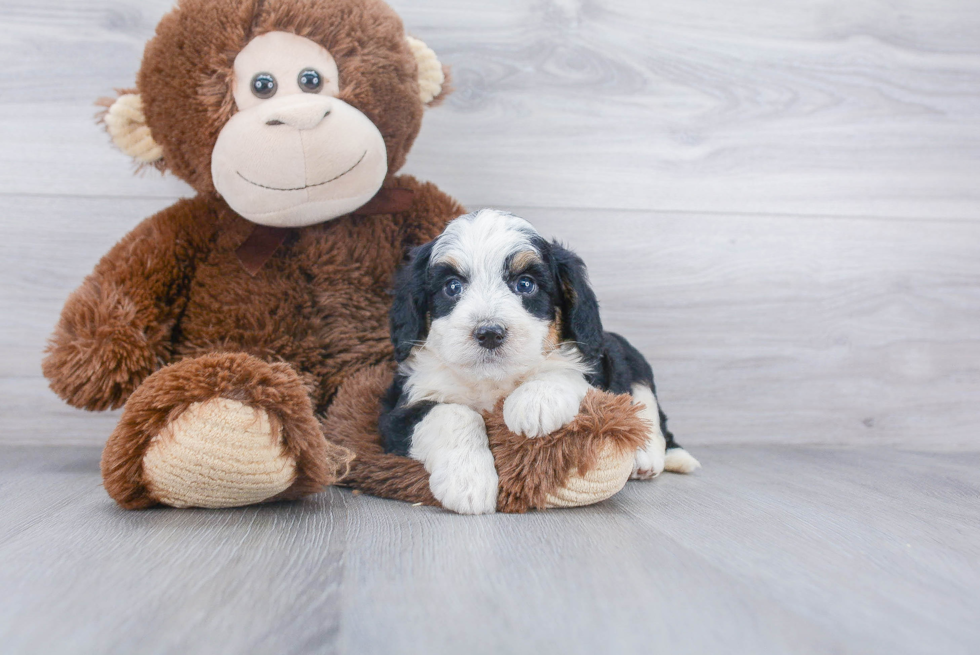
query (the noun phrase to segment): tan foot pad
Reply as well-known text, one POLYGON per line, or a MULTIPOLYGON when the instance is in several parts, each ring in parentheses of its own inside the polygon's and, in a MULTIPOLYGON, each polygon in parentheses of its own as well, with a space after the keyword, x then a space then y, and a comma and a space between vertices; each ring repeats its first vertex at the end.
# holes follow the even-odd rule
POLYGON ((546 507, 553 508, 579 507, 600 502, 614 495, 624 487, 633 469, 634 454, 609 444, 599 455, 594 468, 589 471, 583 476, 573 473, 566 481, 564 486, 546 496, 546 507))
POLYGON ((297 475, 294 459, 283 454, 279 426, 273 428, 265 412, 230 399, 215 398, 205 402, 192 404, 175 420, 154 437, 143 459, 144 479, 153 497, 162 503, 174 507, 224 508, 253 504, 275 496, 290 487, 297 475))

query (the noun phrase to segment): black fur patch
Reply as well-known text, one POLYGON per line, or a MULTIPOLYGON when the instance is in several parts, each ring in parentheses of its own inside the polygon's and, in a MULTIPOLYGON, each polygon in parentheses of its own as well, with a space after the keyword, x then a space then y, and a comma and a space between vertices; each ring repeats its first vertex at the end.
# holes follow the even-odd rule
POLYGON ((578 256, 555 241, 546 246, 546 257, 558 294, 558 305, 561 310, 562 320, 562 340, 574 342, 589 365, 595 366, 602 353, 603 343, 603 331, 598 302, 589 282, 585 264, 578 256))
POLYGON ((449 264, 442 263, 434 266, 428 271, 426 292, 429 300, 429 311, 432 319, 437 319, 448 315, 453 309, 461 296, 451 297, 446 293, 446 283, 453 278, 457 278, 466 285, 467 278, 449 264))
POLYGON ((397 272, 393 291, 394 297, 389 315, 390 335, 394 348, 395 359, 399 362, 404 361, 410 354, 413 347, 422 343, 427 333, 427 317, 429 298, 427 283, 428 267, 432 249, 435 241, 416 247, 410 254, 408 261, 397 272))
POLYGON ((407 377, 397 374, 382 400, 382 409, 378 426, 385 452, 408 457, 410 451, 413 433, 416 426, 437 403, 429 401, 424 401, 411 406, 405 406, 404 385, 407 377))
MULTIPOLYGON (((605 332, 603 336, 603 346, 598 365, 587 379, 591 385, 603 390, 618 394, 631 392, 633 384, 640 383, 648 386, 656 399, 657 396, 652 368, 642 354, 623 337, 615 333, 605 332)), ((680 447, 676 442, 673 435, 667 427, 667 417, 660 407, 658 398, 658 406, 660 427, 666 441, 667 449, 680 447)))

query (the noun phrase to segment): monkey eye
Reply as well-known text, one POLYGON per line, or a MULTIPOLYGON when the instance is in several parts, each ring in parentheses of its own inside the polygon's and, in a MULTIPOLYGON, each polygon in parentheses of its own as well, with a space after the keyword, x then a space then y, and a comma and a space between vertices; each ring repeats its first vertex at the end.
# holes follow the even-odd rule
POLYGON ((445 294, 451 298, 459 296, 463 291, 463 283, 457 278, 451 278, 446 281, 444 288, 445 294))
POLYGON ((323 83, 319 72, 311 68, 309 68, 302 71, 298 77, 298 84, 301 90, 308 93, 317 93, 321 88, 323 83))
POLYGON ((252 78, 251 85, 251 90, 254 95, 261 99, 266 99, 272 97, 277 92, 277 83, 274 77, 268 73, 258 73, 252 78))

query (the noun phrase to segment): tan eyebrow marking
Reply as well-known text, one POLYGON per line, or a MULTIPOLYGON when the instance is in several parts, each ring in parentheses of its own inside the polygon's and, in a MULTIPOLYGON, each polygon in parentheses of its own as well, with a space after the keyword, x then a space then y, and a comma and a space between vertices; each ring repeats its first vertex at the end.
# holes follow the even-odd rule
POLYGON ((457 271, 462 271, 459 262, 452 256, 447 254, 440 257, 432 262, 431 265, 447 265, 453 268, 457 271))
POLYGON ((533 265, 542 263, 540 256, 535 250, 526 250, 517 253, 511 258, 510 269, 512 273, 517 273, 527 269, 533 265))

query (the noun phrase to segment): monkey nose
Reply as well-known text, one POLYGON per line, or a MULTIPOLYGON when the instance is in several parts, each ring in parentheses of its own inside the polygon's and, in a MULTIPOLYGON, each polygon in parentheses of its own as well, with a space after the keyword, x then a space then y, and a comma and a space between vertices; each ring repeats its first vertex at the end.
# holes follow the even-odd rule
POLYGON ((506 330, 503 326, 497 325, 487 325, 479 327, 474 331, 473 336, 480 346, 489 350, 495 349, 501 345, 505 339, 506 335, 506 330))
POLYGON ((282 97, 278 102, 270 102, 262 117, 265 124, 271 127, 285 125, 298 130, 308 130, 316 127, 331 113, 331 104, 328 98, 321 96, 315 96, 308 94, 282 97))

